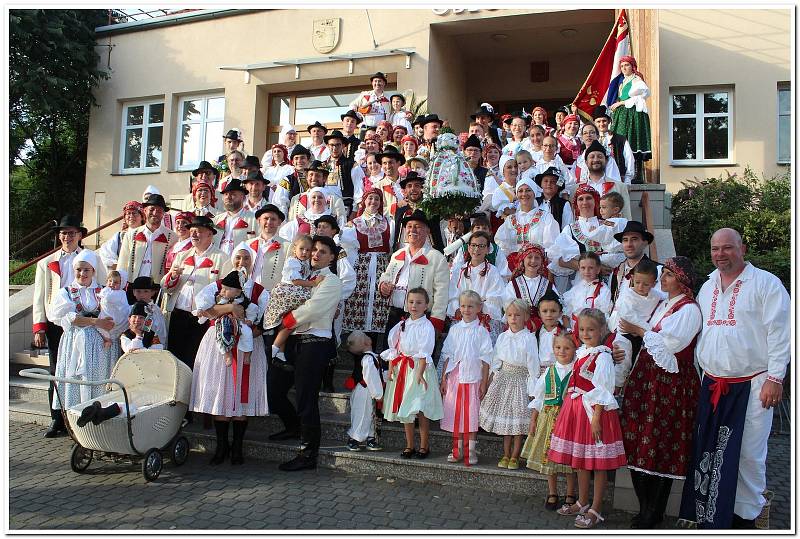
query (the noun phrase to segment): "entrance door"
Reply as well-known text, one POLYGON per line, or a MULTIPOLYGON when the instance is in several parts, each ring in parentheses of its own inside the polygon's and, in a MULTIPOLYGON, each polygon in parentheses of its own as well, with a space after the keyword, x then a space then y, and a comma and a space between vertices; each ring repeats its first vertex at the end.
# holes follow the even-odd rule
MULTIPOLYGON (((488 101, 494 108, 495 112, 498 116, 508 113, 520 112, 524 108, 527 113, 531 114, 534 107, 539 106, 543 107, 548 113, 548 123, 551 127, 555 127, 555 122, 554 118, 555 110, 561 107, 569 105, 574 98, 574 96, 552 99, 541 99, 531 98, 527 100, 494 102, 488 101)), ((480 103, 474 107, 476 111, 480 103)))

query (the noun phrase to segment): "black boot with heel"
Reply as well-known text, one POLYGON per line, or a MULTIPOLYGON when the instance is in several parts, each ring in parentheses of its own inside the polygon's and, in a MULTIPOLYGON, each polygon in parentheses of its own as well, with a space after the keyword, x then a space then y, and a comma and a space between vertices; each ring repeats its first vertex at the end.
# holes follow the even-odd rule
POLYGON ((217 438, 216 443, 216 451, 214 457, 210 460, 210 465, 218 465, 225 461, 229 450, 228 433, 230 421, 224 421, 214 420, 214 424, 216 431, 217 438))

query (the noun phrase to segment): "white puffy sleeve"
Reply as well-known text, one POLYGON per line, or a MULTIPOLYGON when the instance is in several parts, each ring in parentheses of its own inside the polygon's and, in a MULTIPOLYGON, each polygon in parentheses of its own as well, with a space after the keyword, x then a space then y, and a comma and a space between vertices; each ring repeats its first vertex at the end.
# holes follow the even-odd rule
POLYGON ((52 317, 52 321, 56 324, 60 326, 65 330, 69 330, 77 315, 76 307, 65 288, 61 288, 51 301, 48 316, 52 317))
POLYGON ((367 386, 368 391, 373 399, 381 399, 384 391, 383 386, 381 382, 380 375, 374 363, 372 356, 366 353, 362 358, 362 376, 367 386))
POLYGON ((451 276, 449 285, 447 315, 452 318, 455 314, 455 312, 459 305, 458 297, 460 293, 458 286, 459 279, 461 276, 461 272, 463 268, 463 264, 452 267, 451 276))
POLYGON ((130 307, 127 302, 127 297, 125 291, 111 291, 101 301, 101 307, 105 316, 110 316, 114 323, 114 328, 109 332, 109 336, 113 339, 119 338, 123 332, 127 329, 130 307))
POLYGON ((595 369, 591 379, 593 389, 583 395, 583 404, 590 422, 593 415, 593 406, 598 404, 603 406, 606 411, 618 409, 618 405, 616 400, 613 395, 614 389, 614 366, 612 358, 610 354, 606 352, 600 352, 595 361, 595 369))
POLYGON ((691 304, 683 307, 676 312, 661 320, 661 328, 659 332, 650 331, 644 332, 643 345, 650 355, 657 366, 670 373, 679 373, 676 355, 675 354, 686 348, 702 328, 702 314, 697 304, 691 304))
POLYGON ((505 280, 509 279, 511 275, 511 272, 508 266, 507 256, 499 247, 495 259, 495 265, 499 271, 502 278, 505 280))
POLYGON ((490 266, 490 270, 485 277, 486 281, 486 286, 484 292, 484 298, 483 311, 487 314, 494 320, 500 320, 502 317, 502 311, 505 293, 505 283, 498 269, 494 266, 490 266))
POLYGON ((536 384, 539 377, 540 363, 538 353, 538 345, 536 336, 534 333, 530 333, 527 338, 528 343, 526 353, 526 364, 528 369, 527 390, 529 396, 533 396, 536 384))
MULTIPOLYGON (((444 341, 440 354, 440 358, 439 360, 442 365, 445 365, 445 361, 447 364, 447 368, 449 369, 455 354, 455 332, 451 330, 447 335, 444 341)), ((442 373, 445 372, 443 367, 442 373)))
POLYGON ((281 226, 279 230, 279 235, 287 240, 287 241, 292 242, 297 234, 298 229, 298 225, 296 219, 292 219, 281 226))
POLYGON ((507 353, 508 348, 506 335, 505 332, 498 336, 492 356, 492 360, 490 366, 491 372, 496 372, 500 369, 504 355, 507 353))
POLYGON ((202 288, 195 297, 195 306, 197 311, 207 310, 214 306, 216 302, 217 286, 216 282, 214 281, 202 288))
POLYGON ((541 236, 542 240, 541 245, 546 249, 551 246, 560 235, 558 224, 550 212, 545 211, 540 221, 539 225, 541 227, 541 236))
POLYGON ((478 343, 478 354, 482 362, 491 366, 493 362, 493 351, 490 334, 486 328, 482 326, 479 326, 482 331, 479 332, 478 343))
POLYGON ((635 76, 631 84, 631 87, 628 93, 629 98, 623 101, 626 108, 636 107, 636 112, 648 112, 647 106, 645 100, 651 94, 647 85, 640 77, 635 76))
POLYGON ((544 397, 546 385, 547 371, 535 381, 533 390, 530 394, 532 399, 527 408, 541 412, 544 405, 544 397))
POLYGON ((612 309, 612 300, 610 288, 607 285, 603 284, 599 293, 595 301, 594 306, 605 314, 607 319, 612 309))
POLYGON ((113 234, 107 241, 105 241, 97 251, 97 253, 105 266, 109 268, 117 264, 118 258, 118 253, 120 246, 120 237, 124 234, 121 232, 113 234))
POLYGON ((565 276, 571 275, 574 271, 568 268, 564 268, 558 264, 559 257, 566 262, 579 257, 580 251, 577 242, 573 239, 570 225, 565 225, 560 233, 546 250, 546 254, 550 260, 548 267, 549 270, 556 275, 565 276))
POLYGON ((403 351, 415 359, 425 359, 429 367, 433 365, 432 356, 435 344, 435 331, 434 327, 431 323, 423 324, 414 331, 410 340, 411 349, 403 351))
POLYGON ((341 300, 345 300, 351 296, 356 286, 356 273, 350 261, 347 257, 337 260, 337 275, 340 279, 342 284, 341 295, 341 300))
POLYGON ((380 357, 386 361, 391 361, 398 356, 397 350, 401 332, 401 323, 397 323, 390 331, 387 340, 387 344, 388 348, 381 353, 380 357))
POLYGON ((245 318, 251 322, 255 322, 258 318, 260 309, 259 304, 252 301, 245 310, 245 318))
POLYGON ((137 336, 132 339, 127 336, 123 334, 121 337, 121 347, 124 353, 143 348, 143 342, 141 338, 137 336))
POLYGON ((514 253, 517 249, 517 243, 516 234, 511 225, 510 220, 505 220, 495 233, 494 240, 499 248, 506 253, 514 253))
POLYGON ((499 189, 501 184, 498 184, 498 187, 492 192, 491 205, 491 209, 496 212, 498 217, 506 208, 513 207, 513 201, 508 198, 503 189, 499 189))

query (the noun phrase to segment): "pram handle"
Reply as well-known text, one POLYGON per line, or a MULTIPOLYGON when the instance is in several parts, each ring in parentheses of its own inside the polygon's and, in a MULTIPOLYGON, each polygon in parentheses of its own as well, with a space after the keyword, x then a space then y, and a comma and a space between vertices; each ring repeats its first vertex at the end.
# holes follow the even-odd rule
POLYGON ((109 384, 115 384, 125 391, 123 383, 116 379, 108 379, 93 381, 71 378, 59 377, 51 374, 46 369, 38 368, 21 369, 18 375, 25 377, 46 380, 54 382, 68 383, 89 386, 95 386, 109 384))

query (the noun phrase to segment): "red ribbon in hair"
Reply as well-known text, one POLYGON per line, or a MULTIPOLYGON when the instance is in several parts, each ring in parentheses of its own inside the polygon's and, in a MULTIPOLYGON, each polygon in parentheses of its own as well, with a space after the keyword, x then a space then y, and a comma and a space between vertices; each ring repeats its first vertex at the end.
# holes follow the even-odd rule
POLYGON ((534 253, 538 254, 542 259, 542 263, 539 269, 539 275, 541 275, 549 280, 551 279, 547 266, 549 262, 545 250, 541 245, 525 242, 520 247, 518 251, 510 254, 507 258, 508 266, 512 273, 512 279, 524 274, 524 261, 530 254, 534 253))
POLYGON ((194 201, 195 195, 200 188, 204 186, 209 190, 211 199, 211 206, 215 206, 217 201, 214 188, 209 184, 201 181, 197 181, 192 187, 192 197, 194 201))

